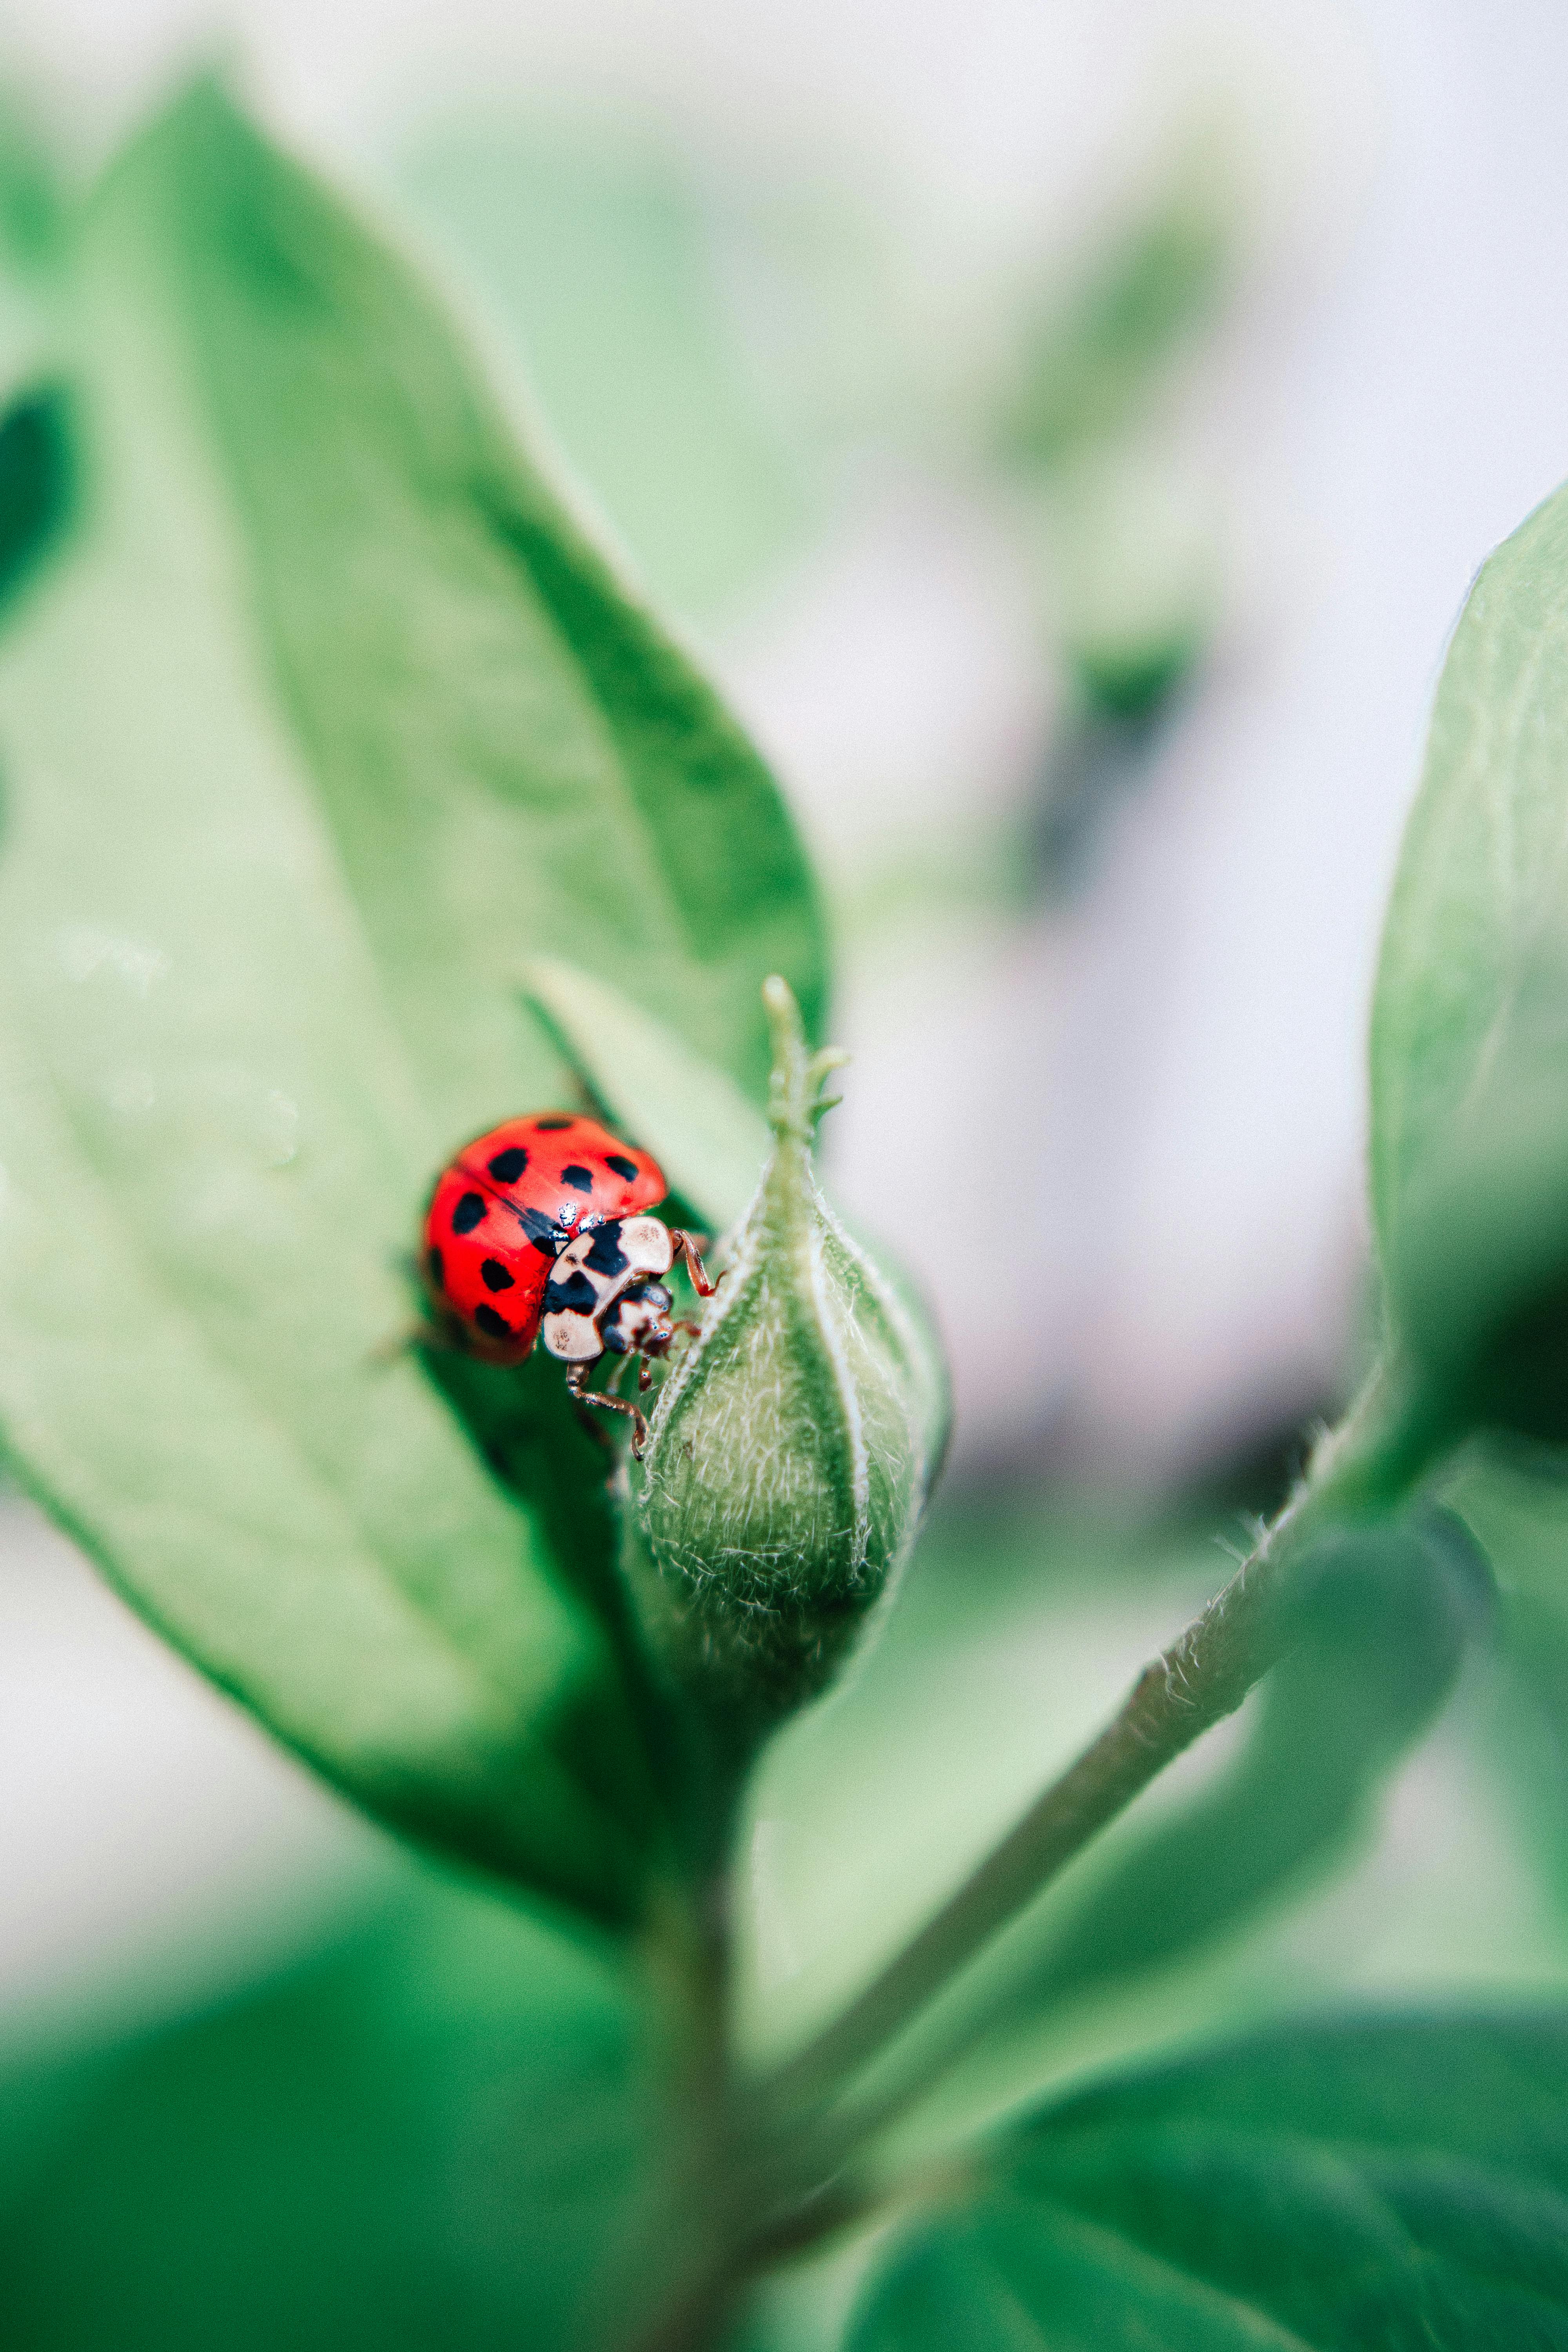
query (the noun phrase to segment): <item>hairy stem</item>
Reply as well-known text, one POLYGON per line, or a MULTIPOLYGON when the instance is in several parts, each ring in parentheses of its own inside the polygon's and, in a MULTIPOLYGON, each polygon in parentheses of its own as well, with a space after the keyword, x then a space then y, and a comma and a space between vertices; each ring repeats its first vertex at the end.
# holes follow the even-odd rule
POLYGON ((1447 1428, 1428 1418, 1393 1367, 1379 1366, 1341 1427, 1319 1443, 1301 1484, 1228 1584, 1166 1651, 1144 1670, 1113 1718, 1068 1769, 1048 1787, 911 1940, 811 2043, 755 2088, 763 2130, 818 2108, 873 2058, 1126 1806, 1205 1731, 1235 1710, 1289 1644, 1289 1620, 1279 1605, 1291 1567, 1323 1526, 1339 1517, 1393 1507, 1405 1499, 1450 1439, 1447 1428))

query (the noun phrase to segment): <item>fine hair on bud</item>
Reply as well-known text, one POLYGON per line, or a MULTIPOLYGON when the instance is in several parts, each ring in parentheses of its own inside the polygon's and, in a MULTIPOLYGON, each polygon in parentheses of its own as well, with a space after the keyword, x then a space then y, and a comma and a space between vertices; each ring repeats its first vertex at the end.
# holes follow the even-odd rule
POLYGON ((830 1209, 815 1178, 813 1149, 826 1077, 847 1059, 836 1051, 807 1055, 796 1001, 782 978, 763 988, 774 1049, 768 1112, 774 1142, 756 1194, 732 1239, 728 1271, 691 1346, 665 1385, 654 1414, 637 1497, 637 1517, 655 1585, 646 1599, 661 1644, 678 1673, 725 1713, 763 1729, 822 1690, 909 1552, 934 1464, 945 1415, 945 1374, 920 1318, 830 1209))

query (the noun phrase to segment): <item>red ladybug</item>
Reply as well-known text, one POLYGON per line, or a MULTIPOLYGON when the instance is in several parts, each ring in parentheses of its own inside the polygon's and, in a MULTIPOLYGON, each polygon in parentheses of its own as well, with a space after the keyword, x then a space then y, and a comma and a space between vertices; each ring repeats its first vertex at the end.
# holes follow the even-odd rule
POLYGON ((634 1452, 640 1455, 647 1430, 637 1406, 584 1385, 589 1366, 605 1351, 638 1359, 640 1386, 650 1383, 647 1360, 664 1356, 678 1328, 695 1329, 671 1321, 672 1296, 660 1277, 680 1256, 701 1297, 714 1292, 691 1236, 646 1213, 668 1190, 658 1163, 590 1118, 563 1112, 544 1112, 506 1121, 461 1150, 436 1183, 425 1223, 422 1269, 443 1331, 468 1351, 495 1364, 515 1365, 527 1359, 542 1331, 547 1349, 568 1363, 567 1389, 584 1402, 632 1416, 634 1452))

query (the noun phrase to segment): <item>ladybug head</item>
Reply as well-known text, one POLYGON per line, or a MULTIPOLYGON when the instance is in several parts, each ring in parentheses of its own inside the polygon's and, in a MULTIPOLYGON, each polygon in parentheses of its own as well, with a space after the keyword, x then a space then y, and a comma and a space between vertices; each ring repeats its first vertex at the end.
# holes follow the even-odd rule
POLYGON ((670 1318, 674 1296, 662 1282, 651 1281, 628 1290, 624 1294, 604 1332, 605 1344, 616 1352, 636 1352, 649 1357, 662 1357, 668 1350, 674 1335, 670 1318))

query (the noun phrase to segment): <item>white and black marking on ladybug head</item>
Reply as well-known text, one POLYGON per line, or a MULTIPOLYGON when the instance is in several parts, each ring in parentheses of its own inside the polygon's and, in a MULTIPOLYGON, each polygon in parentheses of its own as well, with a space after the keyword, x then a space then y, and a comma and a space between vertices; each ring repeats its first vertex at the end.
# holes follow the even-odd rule
POLYGON ((673 1304, 672 1295, 663 1284, 654 1281, 638 1281, 624 1293, 602 1324, 605 1345, 615 1352, 660 1356, 668 1349, 674 1334, 669 1314, 673 1304))

